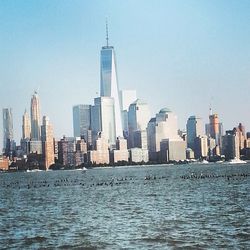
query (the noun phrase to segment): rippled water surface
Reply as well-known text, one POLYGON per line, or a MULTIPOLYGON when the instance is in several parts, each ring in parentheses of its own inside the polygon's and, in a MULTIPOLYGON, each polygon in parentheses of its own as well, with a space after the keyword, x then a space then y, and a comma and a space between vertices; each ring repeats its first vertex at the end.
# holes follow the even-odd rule
POLYGON ((202 165, 195 164, 179 166, 158 166, 93 169, 85 171, 58 171, 23 173, 0 173, 0 249, 16 249, 53 249, 57 248, 68 249, 172 249, 180 248, 191 249, 213 249, 217 248, 232 249, 250 249, 250 165, 218 165, 212 164, 202 165))

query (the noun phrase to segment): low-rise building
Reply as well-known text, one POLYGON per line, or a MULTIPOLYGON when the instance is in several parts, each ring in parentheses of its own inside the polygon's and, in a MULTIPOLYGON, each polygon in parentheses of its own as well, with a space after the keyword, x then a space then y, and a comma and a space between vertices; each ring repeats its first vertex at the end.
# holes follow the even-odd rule
POLYGON ((127 147, 127 140, 123 138, 119 137, 118 137, 116 141, 116 149, 111 152, 111 156, 110 158, 111 162, 115 163, 120 162, 128 162, 129 154, 127 147))
POLYGON ((9 168, 9 158, 8 157, 0 156, 0 170, 3 171, 7 171, 9 168))
POLYGON ((194 159, 195 158, 194 153, 194 152, 191 148, 187 148, 186 151, 186 158, 189 159, 194 159))
POLYGON ((181 139, 179 140, 165 139, 161 141, 160 146, 160 158, 161 162, 180 161, 186 160, 186 143, 182 140, 181 139))
POLYGON ((109 150, 109 143, 107 138, 103 137, 101 131, 98 135, 98 137, 95 144, 95 150, 88 151, 88 162, 94 164, 108 164, 110 163, 109 150))
POLYGON ((140 148, 132 148, 130 149, 129 150, 129 161, 132 163, 143 163, 141 162, 147 163, 149 160, 149 155, 148 150, 140 148))

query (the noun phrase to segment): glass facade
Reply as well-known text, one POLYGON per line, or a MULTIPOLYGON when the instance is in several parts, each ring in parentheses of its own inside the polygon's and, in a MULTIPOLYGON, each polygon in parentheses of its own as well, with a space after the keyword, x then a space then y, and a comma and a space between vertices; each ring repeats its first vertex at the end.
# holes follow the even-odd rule
POLYGON ((188 148, 190 148, 194 150, 195 143, 195 138, 204 134, 203 130, 203 126, 202 119, 198 117, 194 116, 190 116, 187 122, 186 128, 187 130, 187 144, 188 148))
POLYGON ((113 82, 117 80, 116 72, 114 72, 115 74, 115 79, 112 79, 112 71, 116 71, 116 68, 112 69, 112 64, 113 60, 116 60, 113 57, 113 51, 112 47, 104 47, 101 51, 101 96, 111 96, 112 80, 113 82))
POLYGON ((116 141, 115 126, 115 116, 114 103, 114 99, 110 97, 98 97, 100 98, 95 98, 95 104, 93 108, 91 109, 94 111, 92 121, 93 121, 92 125, 92 129, 94 133, 102 132, 102 136, 107 139, 108 139, 109 143, 110 144, 114 145, 116 141))
POLYGON ((4 108, 3 111, 3 146, 5 150, 13 139, 13 124, 12 109, 10 108, 4 108))
POLYGON ((120 136, 121 138, 123 135, 122 128, 121 111, 119 97, 119 91, 116 66, 115 52, 113 47, 111 46, 104 46, 106 47, 102 47, 101 53, 100 66, 100 83, 101 97, 111 97, 114 99, 115 121, 115 130, 114 132, 116 137, 120 136))
POLYGON ((91 125, 91 105, 84 105, 80 104, 82 105, 77 105, 73 107, 73 121, 74 137, 79 137, 83 136, 86 142, 87 142, 88 134, 88 130, 90 129, 91 125))

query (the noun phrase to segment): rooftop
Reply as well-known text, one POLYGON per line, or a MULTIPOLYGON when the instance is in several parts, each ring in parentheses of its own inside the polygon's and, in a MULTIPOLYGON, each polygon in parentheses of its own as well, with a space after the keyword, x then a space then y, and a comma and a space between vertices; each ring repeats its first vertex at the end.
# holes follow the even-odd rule
POLYGON ((172 111, 168 108, 163 108, 158 112, 161 113, 171 113, 172 111))
POLYGON ((148 104, 146 102, 140 99, 135 99, 137 100, 132 103, 133 104, 139 105, 143 105, 148 104))

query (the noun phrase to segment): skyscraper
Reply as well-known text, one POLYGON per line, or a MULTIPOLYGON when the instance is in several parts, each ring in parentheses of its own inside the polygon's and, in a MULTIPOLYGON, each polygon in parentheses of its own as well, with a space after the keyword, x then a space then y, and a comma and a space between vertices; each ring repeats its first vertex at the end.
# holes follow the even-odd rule
POLYGON ((116 125, 115 116, 114 103, 114 99, 110 97, 99 97, 94 99, 95 104, 92 108, 91 115, 91 128, 96 137, 100 131, 101 133, 102 131, 102 138, 108 139, 109 145, 114 145, 116 144, 115 123, 116 125))
POLYGON ((22 139, 30 139, 31 135, 31 127, 30 118, 28 112, 25 110, 23 117, 22 132, 22 139))
POLYGON ((128 136, 128 112, 130 104, 131 104, 137 100, 137 97, 136 90, 124 90, 120 91, 120 101, 122 113, 122 125, 124 137, 127 138, 128 136))
POLYGON ((58 162, 64 165, 74 165, 75 163, 75 162, 76 142, 74 137, 65 137, 65 136, 59 141, 58 142, 58 162))
POLYGON ((236 127, 237 133, 238 131, 239 140, 240 150, 242 150, 245 146, 245 142, 246 138, 245 127, 241 124, 243 123, 239 123, 238 127, 236 127))
POLYGON ((219 131, 219 119, 218 114, 212 114, 209 116, 210 132, 210 136, 215 139, 216 139, 216 143, 218 141, 219 131))
MULTIPOLYGON (((178 130, 177 117, 172 111, 167 108, 162 108, 156 116, 156 117, 151 119, 148 124, 147 130, 148 136, 148 147, 150 155, 150 160, 157 160, 158 156, 158 152, 165 151, 164 154, 168 154, 167 158, 165 157, 168 160, 174 160, 169 154, 173 151, 179 152, 178 159, 180 155, 182 159, 185 154, 185 143, 182 139, 178 134, 178 130)), ((176 155, 174 158, 177 159, 176 155)))
POLYGON ((34 92, 34 94, 31 99, 31 139, 36 140, 40 140, 40 134, 41 136, 40 127, 40 105, 39 98, 37 92, 34 92))
POLYGON ((129 148, 137 146, 135 144, 135 134, 142 131, 146 131, 147 125, 150 119, 150 112, 149 107, 147 103, 139 99, 136 100, 136 101, 131 104, 130 104, 129 108, 128 117, 129 140, 129 148))
POLYGON ((212 110, 210 108, 209 123, 210 124, 206 124, 206 135, 208 136, 208 140, 210 140, 210 138, 213 138, 215 141, 215 147, 212 149, 210 146, 210 157, 214 155, 220 155, 221 148, 222 146, 222 142, 223 128, 223 124, 219 122, 219 118, 218 114, 212 114, 212 110))
POLYGON ((240 151, 239 138, 239 134, 236 128, 232 129, 234 130, 230 130, 226 131, 226 136, 225 134, 222 138, 222 150, 226 160, 235 159, 240 159, 240 151))
POLYGON ((202 119, 198 117, 194 116, 190 116, 187 122, 186 128, 187 130, 187 147, 190 148, 194 150, 195 138, 204 134, 203 129, 202 119))
POLYGON ((42 145, 44 161, 45 166, 46 170, 49 169, 50 165, 54 164, 54 144, 53 129, 48 117, 44 115, 43 119, 43 123, 41 127, 41 133, 42 145))
POLYGON ((131 104, 137 100, 137 95, 136 90, 121 90, 120 93, 120 100, 121 108, 122 110, 126 110, 128 111, 130 104, 131 104))
POLYGON ((3 148, 5 149, 5 153, 7 153, 8 154, 11 149, 11 144, 13 140, 13 122, 12 109, 10 108, 4 108, 3 111, 3 148))
POLYGON ((115 136, 118 137, 123 137, 122 127, 121 112, 121 108, 119 98, 119 93, 118 82, 116 64, 116 60, 114 48, 113 46, 109 46, 108 29, 107 24, 106 27, 107 34, 106 38, 107 42, 106 46, 103 46, 101 51, 100 62, 100 89, 101 97, 111 97, 114 99, 115 121, 115 136))
POLYGON ((194 140, 194 148, 195 158, 198 159, 206 159, 208 156, 209 151, 208 144, 208 137, 204 135, 198 135, 194 140))
POLYGON ((147 103, 139 99, 138 99, 130 105, 129 108, 128 118, 129 130, 135 131, 138 130, 146 130, 148 122, 149 122, 150 118, 150 111, 149 107, 147 103))
POLYGON ((83 136, 86 142, 88 142, 88 131, 90 130, 91 126, 91 105, 77 105, 73 107, 73 123, 74 133, 74 137, 79 137, 83 136))

